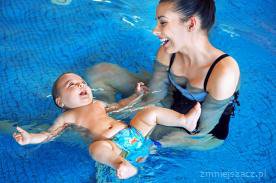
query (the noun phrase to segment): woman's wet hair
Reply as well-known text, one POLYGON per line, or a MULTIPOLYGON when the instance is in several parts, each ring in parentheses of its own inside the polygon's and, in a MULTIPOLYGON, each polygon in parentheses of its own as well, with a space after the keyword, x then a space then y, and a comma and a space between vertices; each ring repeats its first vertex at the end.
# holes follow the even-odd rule
POLYGON ((215 12, 216 10, 214 0, 160 0, 158 4, 165 3, 173 3, 176 12, 180 13, 182 16, 181 20, 186 21, 193 16, 196 15, 200 18, 201 22, 201 27, 203 30, 207 30, 208 33, 215 21, 215 12))

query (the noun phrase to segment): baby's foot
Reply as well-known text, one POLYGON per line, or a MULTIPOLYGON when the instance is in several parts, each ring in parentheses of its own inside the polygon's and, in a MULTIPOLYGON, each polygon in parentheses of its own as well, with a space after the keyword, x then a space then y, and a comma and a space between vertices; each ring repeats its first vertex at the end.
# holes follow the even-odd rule
POLYGON ((199 119, 201 112, 201 106, 199 102, 197 102, 197 104, 185 115, 186 117, 185 129, 186 129, 190 132, 191 132, 196 129, 198 119, 199 119))
POLYGON ((130 164, 128 161, 124 160, 123 161, 118 167, 117 170, 117 174, 118 178, 123 179, 127 179, 133 176, 137 173, 137 168, 130 164))

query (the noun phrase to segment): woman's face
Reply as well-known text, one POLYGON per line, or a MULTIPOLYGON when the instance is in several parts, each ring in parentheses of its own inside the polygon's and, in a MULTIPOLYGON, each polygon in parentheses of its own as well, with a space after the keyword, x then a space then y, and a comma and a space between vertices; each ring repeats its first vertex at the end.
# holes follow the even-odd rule
POLYGON ((187 36, 188 31, 187 27, 189 23, 185 22, 184 22, 180 19, 181 17, 179 13, 175 12, 173 8, 172 3, 162 3, 157 6, 156 14, 157 24, 153 31, 154 34, 161 40, 162 44, 162 45, 168 53, 173 53, 177 52, 183 48, 187 42, 188 34, 187 36))

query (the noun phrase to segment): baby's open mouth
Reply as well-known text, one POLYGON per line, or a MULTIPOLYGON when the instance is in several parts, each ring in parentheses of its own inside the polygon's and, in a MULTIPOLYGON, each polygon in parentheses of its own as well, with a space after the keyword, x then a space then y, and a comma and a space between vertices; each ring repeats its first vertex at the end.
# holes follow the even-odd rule
POLYGON ((87 95, 87 91, 85 90, 81 92, 80 93, 81 96, 87 95))

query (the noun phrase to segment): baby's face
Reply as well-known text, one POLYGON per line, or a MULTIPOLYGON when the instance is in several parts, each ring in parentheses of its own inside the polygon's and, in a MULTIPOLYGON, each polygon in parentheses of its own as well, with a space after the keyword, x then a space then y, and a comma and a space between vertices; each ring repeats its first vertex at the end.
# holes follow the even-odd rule
POLYGON ((57 86, 57 88, 59 92, 59 97, 55 100, 61 100, 58 102, 58 106, 59 105, 61 101, 62 103, 60 106, 64 105, 65 108, 69 108, 70 109, 87 105, 91 103, 93 99, 91 89, 87 84, 81 77, 77 75, 72 73, 69 73, 64 75, 59 79, 57 86))

